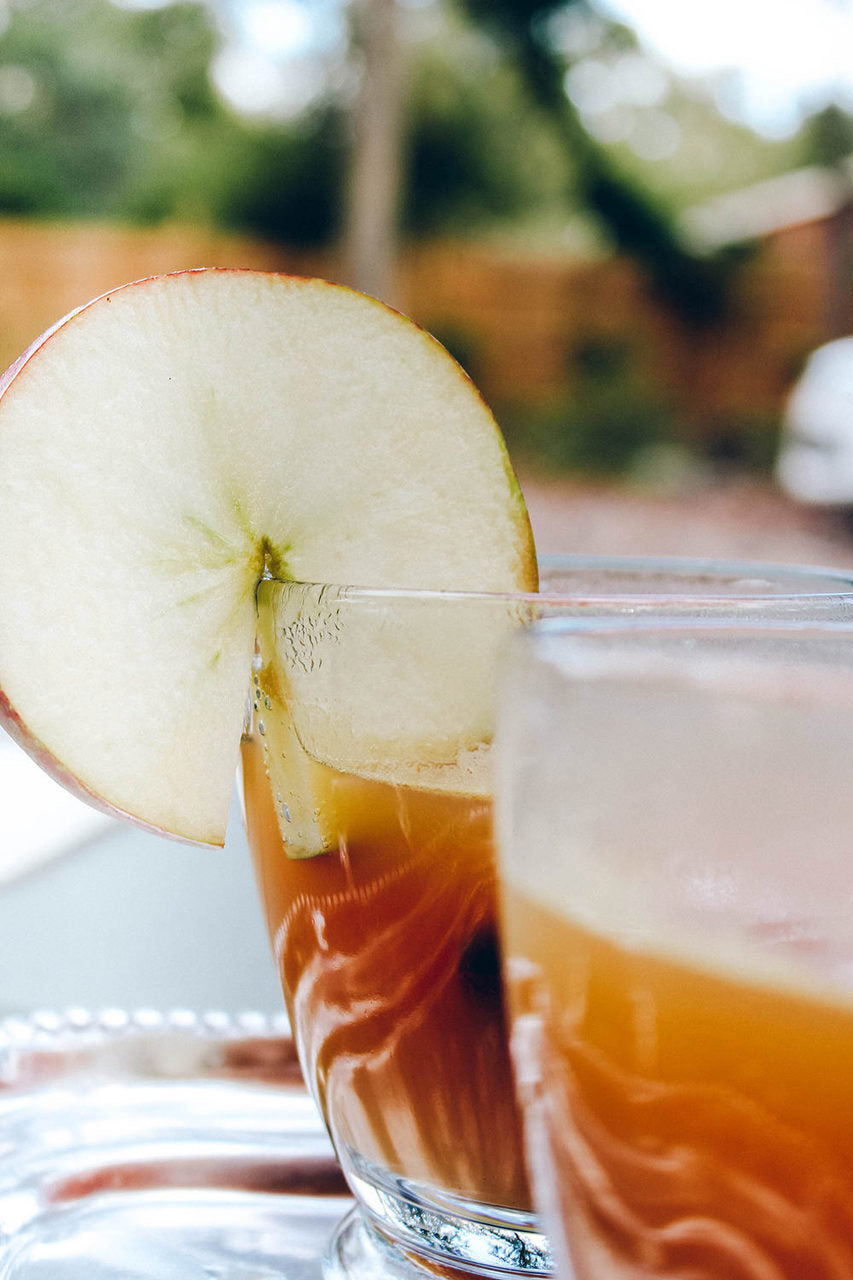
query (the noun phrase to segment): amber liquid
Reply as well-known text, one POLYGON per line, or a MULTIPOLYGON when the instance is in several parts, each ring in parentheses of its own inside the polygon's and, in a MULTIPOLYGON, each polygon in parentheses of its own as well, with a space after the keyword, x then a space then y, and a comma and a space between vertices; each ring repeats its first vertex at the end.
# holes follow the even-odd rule
POLYGON ((366 780, 314 765, 311 780, 323 806, 326 851, 307 859, 287 856, 260 745, 248 740, 243 753, 244 795, 248 832, 274 952, 306 1079, 316 1096, 346 1169, 356 1157, 408 1180, 488 1204, 527 1210, 530 1204, 507 1048, 496 937, 496 893, 490 803, 483 799, 366 780))
POLYGON ((535 1179, 562 1224, 577 1274, 583 1280, 671 1277, 693 1280, 837 1280, 853 1278, 853 1003, 834 1002, 818 988, 751 981, 619 947, 518 896, 507 893, 511 953, 532 963, 511 966, 515 1046, 524 1079, 535 1179))

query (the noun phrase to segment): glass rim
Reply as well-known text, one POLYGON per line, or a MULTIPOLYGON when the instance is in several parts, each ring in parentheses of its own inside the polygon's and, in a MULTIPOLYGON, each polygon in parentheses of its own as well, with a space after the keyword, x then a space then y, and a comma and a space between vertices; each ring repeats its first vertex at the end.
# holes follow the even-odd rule
MULTIPOLYGON (((646 603, 669 601, 674 598, 706 601, 811 600, 853 597, 853 569, 797 563, 666 555, 609 555, 605 554, 545 553, 538 557, 540 573, 618 572, 678 577, 690 575, 709 577, 708 590, 682 597, 676 590, 642 591, 622 588, 611 591, 586 591, 586 595, 593 604, 600 599, 614 602, 640 599, 646 603), (719 584, 730 578, 768 580, 771 590, 753 593, 733 594, 719 584), (795 581, 804 583, 802 587, 784 586, 795 581)), ((268 573, 261 580, 257 591, 269 587, 332 592, 349 601, 415 600, 496 601, 540 604, 544 602, 577 601, 576 594, 565 589, 528 591, 515 590, 491 591, 457 588, 376 587, 367 585, 280 578, 268 573)))
POLYGON ((503 677, 509 682, 511 664, 549 669, 573 684, 606 681, 650 682, 675 688, 717 687, 758 704, 769 700, 818 702, 849 714, 853 706, 853 619, 769 617, 735 607, 713 615, 644 614, 592 617, 552 616, 535 620, 514 634, 506 651, 503 677))
POLYGON ((705 635, 712 636, 789 635, 800 638, 849 636, 853 642, 853 612, 849 619, 834 617, 775 617, 747 612, 737 607, 741 598, 732 602, 732 612, 723 611, 712 615, 652 614, 584 616, 552 615, 533 620, 519 635, 519 643, 531 646, 567 635, 572 637, 610 640, 624 637, 640 639, 655 635, 672 636, 681 633, 699 638, 705 635))

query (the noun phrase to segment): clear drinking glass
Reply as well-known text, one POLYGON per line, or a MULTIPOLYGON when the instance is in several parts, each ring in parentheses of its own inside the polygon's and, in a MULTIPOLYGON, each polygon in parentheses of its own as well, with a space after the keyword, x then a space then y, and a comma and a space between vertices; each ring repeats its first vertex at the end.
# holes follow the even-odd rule
POLYGON ((490 748, 496 668, 511 632, 538 617, 606 611, 631 614, 664 608, 699 616, 739 597, 761 614, 837 614, 853 607, 850 576, 830 571, 706 562, 567 558, 542 564, 542 592, 530 595, 368 589, 263 581, 258 592, 259 638, 251 721, 242 748, 245 817, 272 944, 306 1080, 323 1113, 342 1166, 361 1210, 337 1235, 330 1264, 352 1274, 365 1250, 391 1242, 381 1267, 404 1254, 437 1265, 500 1272, 548 1272, 551 1256, 532 1209, 507 1051, 497 941, 490 748))
POLYGON ((504 953, 512 1024, 512 1048, 534 1191, 550 1235, 559 1275, 586 1280, 689 1277, 693 1280, 825 1280, 853 1276, 853 633, 848 624, 760 621, 743 611, 726 620, 637 619, 541 624, 516 641, 504 684, 496 774, 504 953))

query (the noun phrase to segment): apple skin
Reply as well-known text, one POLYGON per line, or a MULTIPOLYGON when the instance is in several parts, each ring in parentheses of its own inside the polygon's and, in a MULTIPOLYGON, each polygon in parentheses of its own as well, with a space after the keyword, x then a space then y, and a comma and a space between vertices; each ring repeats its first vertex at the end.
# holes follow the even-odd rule
MULTIPOLYGON (((232 669, 244 672, 248 684, 254 625, 254 592, 264 567, 283 577, 299 577, 317 581, 362 582, 368 586, 454 587, 479 588, 482 571, 485 590, 534 590, 536 586, 536 561, 531 529, 523 498, 497 427, 468 375, 447 354, 435 339, 383 304, 328 282, 227 268, 196 268, 156 277, 146 277, 107 292, 68 313, 40 335, 0 377, 0 485, 15 477, 3 459, 4 432, 9 418, 6 405, 11 392, 13 421, 19 399, 32 409, 45 387, 53 395, 48 374, 52 374, 55 349, 70 350, 79 363, 79 377, 70 379, 67 368, 63 373, 68 417, 73 422, 77 390, 91 380, 89 366, 120 365, 125 360, 143 380, 140 387, 146 392, 150 383, 159 383, 158 395, 166 384, 177 384, 194 369, 192 340, 207 323, 213 333, 218 321, 191 319, 185 354, 176 356, 182 344, 180 305, 173 308, 178 317, 175 341, 159 342, 155 321, 148 319, 163 303, 188 304, 199 289, 202 300, 226 293, 226 309, 218 319, 229 324, 228 299, 232 293, 238 310, 244 307, 247 322, 256 303, 262 312, 269 294, 280 291, 297 299, 301 297, 309 301, 308 325, 315 324, 315 315, 320 315, 322 340, 332 348, 339 337, 345 349, 340 386, 332 386, 344 417, 353 414, 352 404, 362 395, 361 418, 355 413, 352 441, 344 433, 340 450, 327 450, 324 461, 315 467, 307 442, 323 414, 319 412, 307 427, 282 426, 282 451, 301 451, 295 471, 304 488, 314 486, 325 465, 339 468, 343 477, 362 466, 362 456, 379 449, 380 467, 384 466, 385 432, 391 438, 387 456, 400 455, 400 443, 393 440, 395 430, 399 433, 397 403, 380 404, 375 387, 383 388, 385 375, 398 377, 397 392, 407 413, 415 402, 424 401, 427 410, 412 419, 420 426, 409 434, 414 443, 427 431, 435 434, 437 443, 421 453, 409 472, 400 469, 400 456, 392 464, 398 469, 384 489, 367 476, 366 485, 372 492, 363 514, 357 511, 337 541, 323 531, 322 520, 304 541, 313 554, 297 558, 298 549, 291 548, 287 526, 269 532, 263 518, 251 526, 251 536, 232 558, 231 572, 237 585, 228 589, 238 594, 242 613, 241 647, 232 658, 232 669), (435 493, 427 486, 424 502, 427 516, 423 536, 413 534, 398 510, 388 524, 390 532, 378 527, 385 512, 386 499, 411 486, 413 476, 415 497, 422 500, 417 485, 431 464, 436 474, 435 493), (393 347, 399 339, 401 360, 389 357, 387 368, 363 373, 350 331, 363 323, 388 339, 393 347), (451 556, 449 569, 440 556, 430 559, 430 540, 438 530, 448 543, 445 526, 453 526, 453 517, 462 520, 468 496, 467 482, 459 485, 450 462, 460 445, 460 474, 470 479, 473 509, 455 541, 464 552, 451 556), (493 519, 500 528, 503 550, 468 549, 482 525, 487 532, 493 519), (135 368, 137 336, 148 341, 154 355, 135 368), (410 358, 414 360, 413 391, 406 386, 400 392, 400 370, 410 358), (364 535, 366 551, 359 559, 353 552, 347 560, 346 547, 356 544, 353 529, 364 535), (459 419, 458 425, 443 426, 443 419, 450 404, 459 419), (338 326, 326 324, 325 312, 342 314, 338 326), (374 377, 376 385, 365 390, 358 385, 365 378, 374 377), (478 477, 484 465, 491 477, 485 485, 478 477), (458 580, 457 568, 469 574, 464 583, 458 580), (127 317, 141 317, 137 331, 127 317), (466 454, 469 434, 477 445, 466 454), (111 309, 116 317, 114 330, 111 317, 105 320, 111 309), (480 501, 487 515, 480 519, 480 501), (431 462, 428 450, 433 448, 436 456, 431 462), (436 392, 433 378, 442 384, 436 392), (175 370, 168 372, 174 357, 175 370), (344 383, 343 368, 349 371, 344 383), (374 431, 373 419, 380 421, 374 431), (248 295, 251 306, 242 300, 248 295)), ((26 679, 22 681, 23 659, 18 654, 16 693, 0 686, 0 723, 14 740, 57 782, 97 809, 149 830, 192 844, 223 844, 231 789, 220 782, 217 806, 210 806, 203 821, 196 824, 192 815, 173 817, 168 809, 154 813, 147 797, 136 805, 132 786, 125 785, 121 801, 108 794, 111 788, 100 779, 109 775, 109 767, 93 780, 81 763, 69 764, 69 753, 34 717, 27 705, 26 679)), ((209 754, 218 758, 219 776, 234 775, 244 700, 240 695, 226 715, 224 711, 215 737, 229 743, 225 761, 211 745, 209 754)), ((58 620, 51 613, 50 583, 45 575, 46 601, 42 610, 47 628, 55 624, 58 637, 68 640, 75 628, 75 615, 58 611, 58 620)), ((178 438, 178 430, 167 439, 160 419, 168 421, 168 410, 174 408, 174 386, 168 387, 167 412, 158 415, 154 432, 156 448, 150 450, 155 462, 166 445, 178 438)), ((75 545, 67 539, 61 540, 62 556, 52 571, 56 583, 75 571, 75 545)), ((252 454, 254 417, 250 407, 243 421, 238 418, 229 427, 229 450, 244 430, 247 434, 246 454, 252 454)), ((116 658, 102 637, 94 666, 102 662, 106 682, 123 660, 121 650, 116 658)), ((313 510, 332 509, 335 515, 347 514, 348 489, 335 510, 335 502, 318 502, 300 517, 302 525, 308 525, 313 510)), ((270 452, 271 428, 265 426, 260 445, 255 444, 255 455, 265 467, 270 452)), ((252 335, 251 356, 262 349, 272 326, 257 324, 252 335)), ((8 600, 17 598, 15 583, 26 579, 3 576, 0 562, 0 589, 8 600)), ((53 665, 53 653, 43 647, 32 663, 34 671, 44 671, 53 665)), ((11 622, 4 633, 0 624, 0 682, 7 685, 3 646, 7 644, 11 622)), ((76 468, 77 456, 67 450, 69 431, 61 424, 69 472, 76 468)), ((284 334, 297 346, 304 336, 299 326, 289 319, 292 329, 284 334)), ((60 671, 50 671, 59 701, 65 694, 60 671)), ((100 597, 88 581, 89 590, 81 590, 82 597, 97 601, 93 609, 100 608, 100 597)), ((156 713, 138 728, 142 740, 155 725, 156 713)), ((232 457, 232 470, 246 469, 239 449, 232 457)), ((77 698, 78 707, 97 703, 97 686, 87 699, 77 698)), ((121 681, 114 681, 112 704, 117 705, 122 692, 121 681)), ((183 544, 177 538, 169 554, 180 560, 183 544)), ((27 479, 31 486, 40 483, 40 473, 34 468, 27 479)), ((217 525, 211 525, 213 545, 223 540, 217 525)), ((197 545, 189 547, 188 562, 201 554, 197 545)), ((176 791, 191 792, 194 784, 174 784, 176 791)), ((156 613, 138 624, 137 631, 156 620, 156 613)), ((181 754, 176 734, 172 746, 176 761, 181 754)), ((214 635, 215 626, 197 632, 197 637, 214 635)), ((186 753, 206 754, 198 745, 187 747, 186 753)), ((191 509, 188 523, 204 524, 191 509)), ((208 665, 219 660, 219 650, 208 656, 208 665)), ((114 447, 112 441, 104 440, 105 455, 114 447)), ((193 464, 183 467, 192 482, 193 464)), ((148 777, 149 765, 140 768, 140 776, 148 777)), ((160 693, 160 704, 165 706, 168 694, 160 693)), ((204 307, 195 301, 198 314, 204 316, 204 307)), ((334 375, 334 354, 327 363, 334 375)), ((288 355, 287 343, 283 341, 282 358, 288 355)), ((60 412, 53 416, 61 417, 66 411, 63 399, 60 412)), ((235 334, 241 338, 240 325, 235 322, 235 334)), ((197 454, 203 463, 210 455, 197 454)), ((87 510, 85 501, 80 501, 80 510, 87 510)), ((115 397, 115 387, 111 384, 108 391, 115 397)), ((107 465, 103 474, 109 478, 110 469, 107 465)), ((375 358, 376 345, 368 353, 375 358)), ((109 637, 108 624, 101 629, 109 637)), ((228 391, 229 379, 222 383, 228 391)), ((39 638, 38 627, 32 633, 39 638)))

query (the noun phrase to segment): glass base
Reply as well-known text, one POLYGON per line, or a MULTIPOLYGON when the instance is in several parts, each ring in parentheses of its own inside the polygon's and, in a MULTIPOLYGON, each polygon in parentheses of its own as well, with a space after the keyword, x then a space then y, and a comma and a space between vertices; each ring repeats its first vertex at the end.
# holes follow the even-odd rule
POLYGON ((424 1237, 419 1237, 419 1247, 415 1248, 399 1238, 386 1237, 381 1229, 372 1225, 360 1208, 356 1207, 339 1224, 331 1239, 324 1266, 325 1280, 435 1280, 436 1275, 461 1280, 471 1276, 504 1277, 520 1274, 538 1275, 549 1274, 548 1267, 521 1269, 515 1266, 484 1266, 447 1251, 434 1235, 428 1248, 424 1248, 424 1237))
POLYGON ((348 1162, 348 1180, 362 1212, 350 1215, 335 1234, 330 1251, 330 1267, 336 1280, 363 1280, 388 1270, 389 1264, 405 1258, 399 1280, 412 1280, 412 1272, 446 1272, 500 1278, 550 1276, 554 1268, 548 1243, 529 1214, 501 1209, 499 1218, 490 1207, 392 1178, 362 1161, 348 1162))

